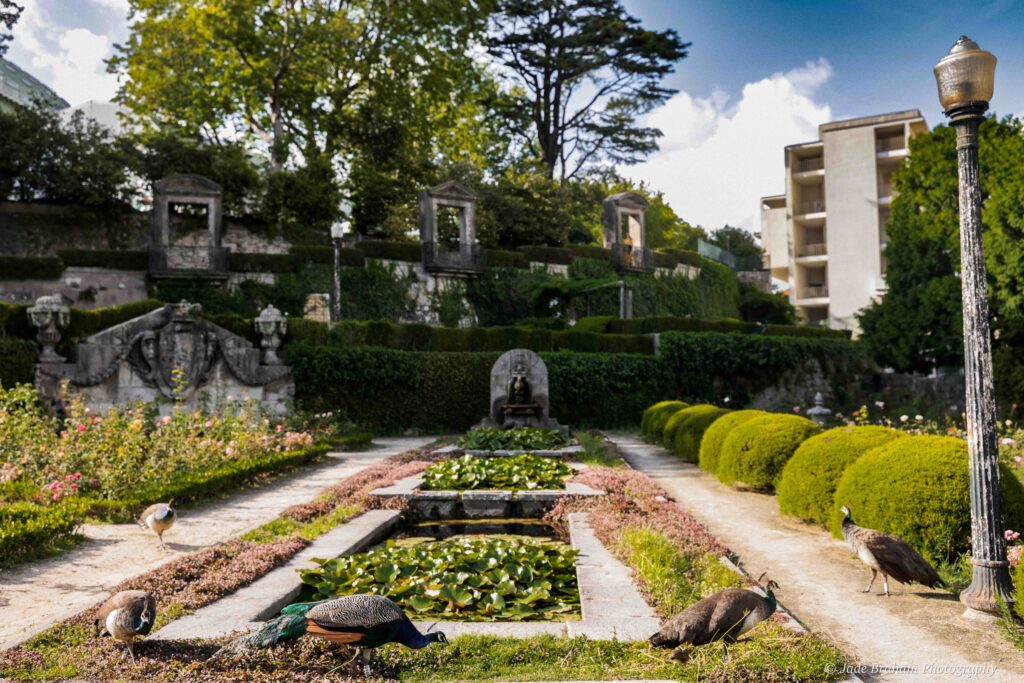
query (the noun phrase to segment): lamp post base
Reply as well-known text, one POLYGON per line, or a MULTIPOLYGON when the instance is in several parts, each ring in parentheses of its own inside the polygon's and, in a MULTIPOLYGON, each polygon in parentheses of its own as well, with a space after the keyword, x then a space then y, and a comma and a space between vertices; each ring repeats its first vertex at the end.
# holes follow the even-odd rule
POLYGON ((971 584, 960 593, 960 600, 968 609, 964 616, 969 616, 970 612, 980 612, 998 616, 1001 610, 1001 603, 1011 607, 1014 601, 1012 583, 1009 573, 1009 563, 1005 561, 991 561, 975 560, 971 584))
POLYGON ((967 608, 961 616, 962 623, 967 626, 980 627, 986 628, 994 626, 998 623, 999 616, 988 612, 985 612, 970 608, 967 608))

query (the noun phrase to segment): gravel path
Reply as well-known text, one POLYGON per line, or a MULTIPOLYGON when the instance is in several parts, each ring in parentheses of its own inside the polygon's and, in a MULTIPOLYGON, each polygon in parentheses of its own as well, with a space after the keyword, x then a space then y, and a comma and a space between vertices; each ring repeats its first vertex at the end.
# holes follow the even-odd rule
POLYGON ((893 597, 862 593, 871 572, 854 557, 846 545, 819 528, 781 517, 774 496, 734 490, 661 448, 645 444, 634 434, 611 434, 630 464, 653 479, 738 555, 747 571, 754 577, 765 571, 780 584, 779 597, 811 630, 833 637, 863 670, 859 672, 866 681, 953 681, 957 680, 1024 681, 1024 655, 991 626, 984 626, 962 619, 963 607, 956 597, 945 592, 890 582, 893 597), (879 671, 877 667, 912 667, 901 671, 879 671), (965 667, 959 673, 949 667, 965 667))
POLYGON ((312 499, 318 491, 358 472, 382 459, 430 443, 430 438, 376 439, 373 449, 356 453, 330 453, 327 461, 283 476, 260 488, 246 490, 208 504, 181 509, 176 525, 163 536, 169 551, 160 549, 155 535, 132 524, 85 525, 82 533, 88 538, 67 553, 0 572, 0 650, 10 648, 44 630, 55 622, 71 616, 108 596, 111 589, 123 580, 155 568, 182 555, 207 548, 274 519, 286 507, 312 499))

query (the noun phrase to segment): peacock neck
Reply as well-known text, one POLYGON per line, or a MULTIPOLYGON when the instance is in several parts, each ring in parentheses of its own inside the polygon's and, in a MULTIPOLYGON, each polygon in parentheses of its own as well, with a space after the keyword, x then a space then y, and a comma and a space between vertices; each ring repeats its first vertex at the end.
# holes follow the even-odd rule
POLYGON ((774 593, 771 589, 767 589, 764 599, 768 608, 769 615, 770 614, 774 613, 777 607, 777 601, 776 597, 774 593))
POLYGON ((399 629, 396 640, 410 649, 421 649, 429 645, 432 640, 428 635, 421 634, 409 619, 404 619, 399 629))

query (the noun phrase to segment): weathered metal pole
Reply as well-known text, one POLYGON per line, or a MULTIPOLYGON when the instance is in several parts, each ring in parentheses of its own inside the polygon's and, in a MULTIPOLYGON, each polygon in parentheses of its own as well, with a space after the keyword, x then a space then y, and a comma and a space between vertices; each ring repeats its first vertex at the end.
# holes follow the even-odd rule
POLYGON ((964 349, 965 357, 967 439, 969 455, 973 570, 972 582, 960 595, 961 601, 971 609, 989 613, 999 613, 999 600, 1009 604, 1013 601, 1002 519, 1000 480, 986 275, 982 238, 978 132, 987 105, 972 104, 946 112, 957 132, 964 349))
POLYGON ((332 304, 332 320, 336 322, 341 320, 341 279, 340 275, 341 261, 340 253, 341 247, 341 238, 336 236, 332 239, 334 247, 334 276, 332 304))
POLYGON ((969 463, 973 573, 971 584, 959 596, 968 609, 964 616, 976 616, 980 613, 998 614, 1000 602, 1012 604, 1012 592, 1002 520, 1000 478, 996 433, 996 421, 985 261, 983 253, 979 167, 979 130, 993 93, 996 58, 965 36, 961 36, 934 68, 940 102, 956 132, 959 187, 961 266, 966 392, 966 420, 969 463))

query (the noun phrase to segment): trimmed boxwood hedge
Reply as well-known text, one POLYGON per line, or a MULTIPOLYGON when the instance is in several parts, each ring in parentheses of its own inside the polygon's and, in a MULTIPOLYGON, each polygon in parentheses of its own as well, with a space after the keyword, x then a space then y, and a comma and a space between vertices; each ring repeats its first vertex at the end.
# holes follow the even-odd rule
POLYGON ((647 427, 644 437, 648 442, 658 444, 662 443, 665 428, 670 418, 677 412, 685 408, 689 407, 689 404, 681 401, 667 401, 659 403, 658 407, 654 408, 647 417, 647 427))
POLYGON ((502 250, 494 249, 487 249, 487 264, 488 268, 513 268, 524 269, 529 267, 528 261, 523 253, 515 251, 502 250))
POLYGON ((669 254, 675 257, 679 263, 688 265, 699 268, 703 267, 707 260, 697 252, 686 250, 668 248, 663 250, 663 253, 669 254))
POLYGON ((43 506, 30 502, 0 503, 0 565, 8 564, 16 560, 38 553, 40 549, 60 542, 73 536, 85 517, 85 502, 76 498, 70 498, 50 506, 43 506))
POLYGON ((752 419, 734 428, 724 442, 720 453, 717 474, 722 483, 732 484, 736 483, 753 489, 764 490, 774 488, 785 465, 802 442, 820 431, 820 427, 807 418, 796 415, 778 414, 769 414, 752 419))
POLYGON ((60 278, 64 270, 64 263, 58 257, 26 257, 0 256, 0 280, 52 280, 60 278))
POLYGON ((727 437, 734 428, 749 420, 768 414, 764 411, 751 409, 738 411, 722 416, 711 425, 705 432, 699 449, 699 466, 707 472, 717 474, 722 447, 727 437))
POLYGON ((541 262, 551 264, 568 265, 573 259, 574 255, 572 251, 568 248, 532 245, 517 247, 518 251, 522 252, 527 260, 531 262, 541 262))
POLYGON ((808 439, 801 444, 784 468, 776 490, 780 512, 828 528, 836 487, 846 468, 866 452, 905 435, 897 430, 880 426, 844 426, 829 430, 808 439))
POLYGON ((696 332, 716 332, 784 336, 828 338, 833 339, 850 339, 851 333, 847 330, 834 330, 817 327, 790 325, 763 325, 735 320, 706 320, 668 316, 650 316, 631 319, 616 319, 609 322, 607 331, 611 332, 631 334, 648 334, 675 331, 696 332))
POLYGON ((573 245, 569 248, 571 251, 574 259, 591 259, 608 263, 613 263, 613 252, 609 249, 604 247, 593 245, 573 245))
POLYGON ((398 242, 378 240, 362 240, 352 245, 357 249, 367 258, 413 262, 422 262, 422 245, 418 242, 398 242))
MULTIPOLYGON (((481 420, 489 411, 490 370, 500 353, 464 352, 460 353, 410 352, 389 349, 308 344, 300 341, 288 347, 288 358, 296 383, 296 399, 301 406, 313 411, 336 410, 349 420, 383 434, 414 430, 429 432, 464 431, 481 420)), ((637 354, 542 353, 549 371, 551 416, 575 428, 594 426, 609 427, 636 425, 644 408, 666 392, 656 357, 637 354)))
MULTIPOLYGON (((312 245, 294 245, 290 247, 289 254, 297 258, 300 262, 300 266, 310 263, 334 266, 334 246, 312 245)), ((364 253, 353 248, 343 248, 338 251, 342 267, 363 267, 365 263, 364 253)))
POLYGON ((65 249, 58 250, 57 254, 65 266, 109 268, 108 269, 132 271, 146 271, 149 266, 149 252, 142 250, 138 251, 103 249, 88 250, 84 249, 65 249))
POLYGON ((20 339, 0 339, 0 386, 11 387, 19 383, 33 383, 35 362, 38 350, 36 344, 32 341, 20 339))
MULTIPOLYGON (((678 420, 669 446, 679 457, 689 462, 698 463, 701 444, 706 431, 716 420, 733 411, 712 405, 705 404, 687 408, 673 416, 669 421, 678 420)), ((669 427, 666 427, 666 436, 669 432, 669 427)))
MULTIPOLYGON (((852 520, 858 525, 893 534, 905 540, 921 552, 937 558, 949 558, 969 548, 971 531, 968 456, 966 443, 960 439, 938 436, 911 436, 893 440, 864 454, 845 470, 836 490, 829 524, 834 536, 841 538, 842 506, 850 507, 852 520)), ((1001 463, 1002 508, 1006 528, 1019 529, 1024 525, 1024 487, 1008 467, 1001 463)))

